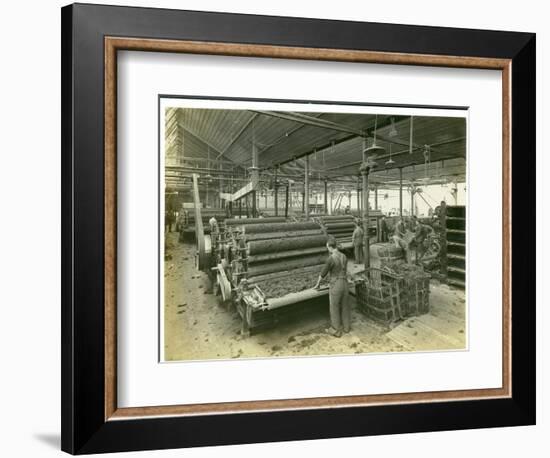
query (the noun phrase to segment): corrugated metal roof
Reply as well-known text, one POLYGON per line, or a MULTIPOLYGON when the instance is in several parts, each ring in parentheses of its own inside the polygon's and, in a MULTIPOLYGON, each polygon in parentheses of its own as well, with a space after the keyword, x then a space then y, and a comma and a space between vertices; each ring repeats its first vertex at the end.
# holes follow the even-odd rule
MULTIPOLYGON (((362 159, 363 139, 353 132, 364 131, 368 133, 367 147, 372 144, 373 128, 376 120, 378 126, 376 144, 386 149, 375 160, 377 164, 372 173, 373 179, 388 174, 391 169, 404 168, 404 176, 421 177, 421 173, 416 171, 417 166, 429 167, 429 163, 460 158, 463 165, 466 149, 466 123, 464 118, 452 117, 414 117, 413 153, 409 155, 410 117, 343 113, 326 113, 256 112, 244 110, 191 109, 178 108, 179 130, 170 125, 171 135, 166 139, 167 143, 180 141, 178 135, 183 135, 183 157, 188 158, 198 158, 209 159, 209 166, 215 168, 215 161, 220 158, 230 161, 234 166, 246 168, 251 166, 253 142, 259 151, 259 164, 266 174, 271 174, 276 166, 280 166, 281 174, 303 176, 304 161, 301 157, 309 153, 310 169, 315 176, 337 180, 341 179, 356 180, 362 159), (303 114, 313 119, 303 121, 303 114), (329 123, 336 123, 338 128, 331 128, 329 123), (391 153, 393 163, 387 164, 391 153)), ((461 167, 455 164, 453 173, 461 167)), ((462 165, 462 177, 466 168, 462 165)))

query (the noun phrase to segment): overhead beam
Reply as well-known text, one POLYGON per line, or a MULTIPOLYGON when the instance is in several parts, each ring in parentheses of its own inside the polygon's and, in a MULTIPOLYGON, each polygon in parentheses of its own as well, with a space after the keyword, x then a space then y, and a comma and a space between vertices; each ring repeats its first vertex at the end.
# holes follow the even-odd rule
MULTIPOLYGON (((184 125, 183 126, 183 122, 179 122, 182 129, 195 137, 203 143, 214 150, 214 152, 218 152, 218 157, 222 156, 224 153, 222 152, 216 147, 206 140, 199 135, 194 132, 184 125)), ((241 166, 237 163, 228 159, 233 165, 234 163, 236 167, 240 167, 241 166)))
POLYGON ((230 164, 234 167, 238 167, 238 165, 232 161, 225 159, 212 159, 197 157, 185 156, 181 158, 181 160, 199 162, 210 162, 214 161, 214 160, 223 164, 230 164))
POLYGON ((219 175, 236 175, 235 170, 222 170, 214 168, 206 167, 195 167, 175 165, 167 166, 166 164, 165 169, 167 171, 179 171, 197 173, 211 173, 219 175))
MULTIPOLYGON (((277 145, 294 134, 301 129, 302 129, 308 125, 305 124, 300 124, 300 125, 290 130, 290 131, 279 137, 279 139, 270 145, 267 146, 260 150, 260 154, 262 154, 269 150, 271 148, 277 145)), ((324 113, 320 113, 316 118, 317 119, 321 118, 322 117, 324 113)), ((260 113, 255 113, 258 114, 260 113)))
POLYGON ((343 125, 324 120, 322 120, 293 112, 263 111, 258 111, 258 113, 265 115, 300 123, 315 127, 333 130, 347 133, 359 136, 364 133, 360 130, 343 125))
POLYGON ((343 124, 332 121, 321 119, 303 113, 295 112, 291 113, 298 118, 307 122, 312 122, 316 123, 325 128, 334 130, 338 130, 354 134, 361 136, 364 134, 363 130, 354 128, 343 124))
MULTIPOLYGON (((410 149, 408 148, 396 152, 392 152, 391 155, 389 153, 384 155, 378 156, 375 160, 380 160, 385 159, 391 157, 399 156, 407 154, 410 154, 410 149)), ((361 161, 355 161, 348 163, 326 169, 326 171, 330 171, 337 170, 348 167, 355 167, 361 164, 361 161)), ((441 146, 454 143, 465 140, 467 137, 459 137, 453 139, 440 142, 429 145, 430 147, 435 146, 441 146)), ((424 146, 413 148, 413 152, 424 149, 424 146)), ((464 157, 462 156, 452 156, 457 158, 464 157)), ((441 159, 437 159, 438 161, 441 159)))
MULTIPOLYGON (((370 127, 365 128, 361 135, 352 134, 337 140, 332 140, 329 142, 319 146, 315 146, 311 149, 288 158, 276 164, 272 163, 264 168, 269 168, 275 165, 283 165, 312 153, 316 150, 319 154, 337 145, 358 137, 371 137, 374 130, 374 123, 369 126, 370 127)), ((383 121, 378 123, 377 130, 379 130, 391 124, 391 119, 389 117, 383 121)), ((399 122, 403 119, 408 119, 408 117, 394 116, 394 119, 399 118, 399 122)), ((391 140, 383 139, 377 132, 377 138, 381 138, 385 141, 393 142, 391 140)))
POLYGON ((258 113, 253 113, 252 115, 243 126, 236 135, 224 149, 216 158, 217 159, 223 155, 225 155, 231 147, 240 137, 248 127, 254 120, 258 115, 258 113))

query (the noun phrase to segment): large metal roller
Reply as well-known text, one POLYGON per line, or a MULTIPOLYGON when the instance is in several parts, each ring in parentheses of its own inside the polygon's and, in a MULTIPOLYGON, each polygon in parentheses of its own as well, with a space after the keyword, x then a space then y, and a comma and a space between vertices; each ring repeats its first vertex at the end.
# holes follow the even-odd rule
POLYGON ((325 228, 326 226, 327 230, 334 229, 347 228, 345 229, 352 228, 355 226, 353 222, 339 222, 337 223, 331 223, 325 224, 325 228))
POLYGON ((264 218, 244 218, 240 219, 236 218, 226 219, 225 224, 230 226, 239 225, 263 224, 270 223, 281 223, 286 221, 285 217, 266 217, 264 218))
POLYGON ((349 238, 350 239, 352 238, 352 234, 348 232, 344 233, 332 233, 328 235, 338 240, 345 238, 349 238))
POLYGON ((323 229, 316 229, 312 230, 294 231, 283 232, 285 233, 277 232, 260 233, 250 234, 245 234, 246 241, 277 239, 284 237, 300 237, 305 236, 320 235, 324 234, 323 229))
POLYGON ((302 249, 314 247, 321 247, 325 245, 327 241, 327 237, 324 235, 316 235, 314 236, 298 237, 251 241, 247 243, 248 256, 249 255, 268 253, 275 253, 284 251, 302 249))
POLYGON ((328 256, 327 250, 325 246, 316 247, 278 252, 252 255, 247 258, 247 261, 249 266, 255 263, 276 260, 286 258, 290 258, 309 255, 312 254, 327 253, 328 256))
MULTIPOLYGON (((276 272, 252 277, 248 276, 248 280, 253 282, 260 283, 268 281, 271 281, 275 279, 279 279, 293 275, 293 272, 283 271, 281 272, 276 272)), ((303 273, 310 272, 320 272, 322 265, 317 264, 310 266, 304 267, 299 270, 303 273)), ((328 252, 327 255, 328 258, 328 252)))
POLYGON ((337 228, 339 229, 328 230, 327 233, 332 235, 337 234, 347 234, 351 235, 353 232, 354 231, 350 228, 337 228))
POLYGON ((351 236, 353 233, 353 231, 350 231, 346 230, 344 231, 340 231, 328 232, 328 235, 330 235, 334 237, 351 237, 351 236))
POLYGON ((248 266, 248 276, 250 277, 268 274, 275 272, 287 271, 315 265, 320 265, 324 263, 329 255, 324 253, 323 254, 313 255, 291 260, 286 259, 281 261, 271 262, 269 261, 259 265, 248 266))
POLYGON ((332 221, 347 220, 353 219, 354 218, 350 215, 335 215, 333 216, 327 216, 321 217, 321 220, 324 221, 328 222, 332 221))
POLYGON ((275 298, 271 298, 267 299, 267 309, 272 310, 299 302, 324 297, 327 293, 327 289, 316 289, 313 288, 297 292, 293 292, 281 297, 275 298))
POLYGON ((355 222, 355 221, 348 219, 338 219, 340 220, 330 221, 323 221, 323 226, 328 227, 328 226, 332 226, 334 224, 354 224, 355 222))
POLYGON ((299 222, 295 223, 274 223, 254 224, 248 225, 244 227, 245 234, 255 233, 276 232, 294 231, 301 230, 307 230, 318 229, 319 225, 314 222, 299 222))

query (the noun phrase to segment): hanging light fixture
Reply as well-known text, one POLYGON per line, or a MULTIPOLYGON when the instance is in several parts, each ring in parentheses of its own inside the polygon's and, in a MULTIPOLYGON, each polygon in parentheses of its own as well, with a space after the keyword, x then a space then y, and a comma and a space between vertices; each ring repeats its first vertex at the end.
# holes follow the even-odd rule
POLYGON ((392 158, 392 146, 390 143, 390 148, 389 159, 390 160, 386 161, 385 165, 391 165, 395 164, 395 162, 392 158))
POLYGON ((423 181, 424 183, 428 183, 430 180, 429 173, 429 167, 431 164, 431 150, 429 145, 424 145, 423 158, 424 156, 424 177, 419 181, 423 181))
POLYGON ((397 132, 395 125, 395 122, 394 117, 391 117, 391 127, 389 133, 389 137, 394 138, 392 137, 396 137, 398 133, 397 132))
POLYGON ((375 122, 374 133, 373 142, 371 146, 367 148, 363 151, 367 156, 373 159, 375 159, 378 155, 379 154, 385 151, 385 148, 376 144, 377 124, 377 115, 375 115, 375 122))

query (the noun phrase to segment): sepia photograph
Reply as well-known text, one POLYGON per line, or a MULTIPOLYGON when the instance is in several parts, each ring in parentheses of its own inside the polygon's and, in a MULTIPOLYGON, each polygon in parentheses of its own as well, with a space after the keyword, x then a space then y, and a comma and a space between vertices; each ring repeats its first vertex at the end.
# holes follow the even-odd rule
POLYGON ((232 101, 170 97, 159 104, 159 265, 160 361, 168 362, 218 359, 292 357, 463 350, 468 348, 467 299, 467 110, 459 108, 434 109, 318 102, 304 103, 232 101))

